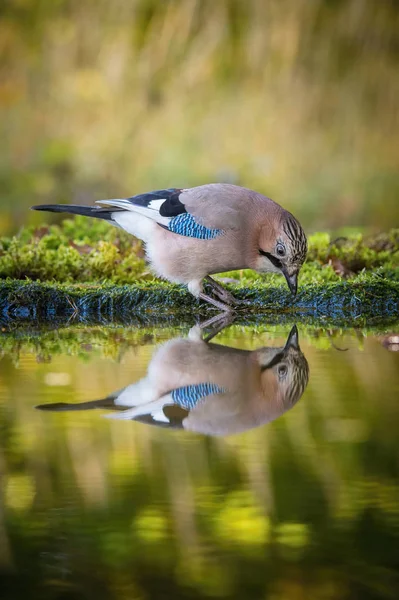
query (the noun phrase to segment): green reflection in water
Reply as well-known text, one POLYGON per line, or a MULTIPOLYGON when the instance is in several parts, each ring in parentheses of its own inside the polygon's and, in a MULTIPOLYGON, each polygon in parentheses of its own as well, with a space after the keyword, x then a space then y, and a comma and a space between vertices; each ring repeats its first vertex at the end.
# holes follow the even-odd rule
MULTIPOLYGON (((86 402, 105 397, 146 377, 160 346, 188 332, 84 329, 70 329, 28 339, 4 337, 0 362, 1 492, 0 519, 0 562, 2 598, 198 598, 209 597, 232 598, 396 598, 399 536, 398 429, 399 354, 386 350, 386 338, 348 332, 300 331, 300 346, 309 365, 310 379, 300 401, 272 421, 236 435, 211 437, 188 431, 154 427, 135 421, 121 422, 102 418, 106 410, 46 413, 34 410, 36 404, 86 402)), ((267 349, 266 356, 275 356, 270 347, 284 347, 289 329, 230 327, 212 340, 221 356, 241 356, 236 351, 267 349)))

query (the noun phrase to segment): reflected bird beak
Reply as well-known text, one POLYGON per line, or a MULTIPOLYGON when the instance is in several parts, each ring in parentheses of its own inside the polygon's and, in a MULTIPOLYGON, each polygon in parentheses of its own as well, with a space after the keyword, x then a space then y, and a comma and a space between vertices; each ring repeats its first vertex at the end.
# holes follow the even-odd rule
POLYGON ((296 325, 294 325, 291 330, 284 348, 285 351, 289 349, 291 347, 297 350, 299 350, 299 337, 298 330, 296 325))
POLYGON ((289 288, 291 292, 295 297, 297 292, 298 278, 298 274, 296 273, 290 276, 284 269, 283 272, 289 288))

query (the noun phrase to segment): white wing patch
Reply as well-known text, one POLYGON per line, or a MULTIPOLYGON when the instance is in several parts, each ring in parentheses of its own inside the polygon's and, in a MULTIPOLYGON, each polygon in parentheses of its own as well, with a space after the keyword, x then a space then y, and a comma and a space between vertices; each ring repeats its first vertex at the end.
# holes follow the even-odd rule
MULTIPOLYGON (((97 204, 108 206, 113 206, 124 209, 130 213, 137 213, 146 217, 160 224, 167 226, 171 219, 168 217, 164 217, 159 214, 159 208, 165 201, 165 199, 151 201, 147 207, 146 206, 136 205, 125 199, 114 199, 110 200, 104 200, 96 201, 97 204)), ((123 228, 123 225, 117 221, 114 215, 113 219, 119 223, 123 228)), ((126 229, 135 236, 135 233, 126 229)))
POLYGON ((140 214, 129 211, 112 212, 112 220, 120 227, 132 235, 145 242, 150 241, 154 233, 154 228, 157 228, 156 222, 152 219, 147 218, 140 214))
POLYGON ((162 410, 158 411, 155 411, 150 414, 155 421, 160 422, 170 423, 170 420, 166 416, 162 410))
POLYGON ((163 198, 161 199, 157 199, 151 200, 148 204, 148 208, 156 211, 159 212, 160 208, 165 201, 167 199, 163 198))

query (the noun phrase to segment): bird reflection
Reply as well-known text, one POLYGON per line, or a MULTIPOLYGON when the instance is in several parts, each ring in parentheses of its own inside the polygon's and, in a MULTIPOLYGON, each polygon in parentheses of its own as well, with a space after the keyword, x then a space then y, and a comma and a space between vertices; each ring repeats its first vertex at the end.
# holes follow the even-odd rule
POLYGON ((113 410, 107 417, 118 419, 130 419, 169 428, 179 428, 209 435, 226 435, 242 432, 272 421, 294 406, 302 395, 308 383, 309 373, 308 363, 299 346, 298 331, 294 325, 284 347, 263 347, 253 351, 242 350, 203 341, 200 328, 193 328, 187 338, 176 338, 161 345, 155 353, 149 365, 147 375, 140 380, 102 399, 78 404, 57 403, 37 406, 41 410, 58 411, 84 410, 100 408, 113 410))

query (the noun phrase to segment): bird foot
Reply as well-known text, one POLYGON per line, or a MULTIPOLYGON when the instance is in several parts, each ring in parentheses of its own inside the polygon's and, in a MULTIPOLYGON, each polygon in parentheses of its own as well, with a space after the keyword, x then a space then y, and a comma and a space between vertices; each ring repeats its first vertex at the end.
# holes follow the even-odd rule
POLYGON ((219 292, 216 290, 214 290, 215 295, 223 302, 231 306, 236 306, 234 307, 241 306, 247 304, 247 302, 243 300, 241 300, 237 298, 232 294, 226 290, 223 291, 223 293, 219 292))
POLYGON ((229 305, 223 302, 217 300, 211 296, 208 295, 202 292, 199 294, 199 298, 207 302, 224 313, 231 313, 233 308, 229 305))
POLYGON ((230 307, 234 306, 238 306, 245 303, 245 302, 234 297, 234 295, 232 294, 217 282, 209 276, 204 279, 211 287, 213 294, 218 297, 221 302, 230 307))
POLYGON ((228 305, 233 306, 237 305, 239 302, 231 293, 226 290, 220 290, 215 288, 213 291, 216 296, 224 303, 228 305))

